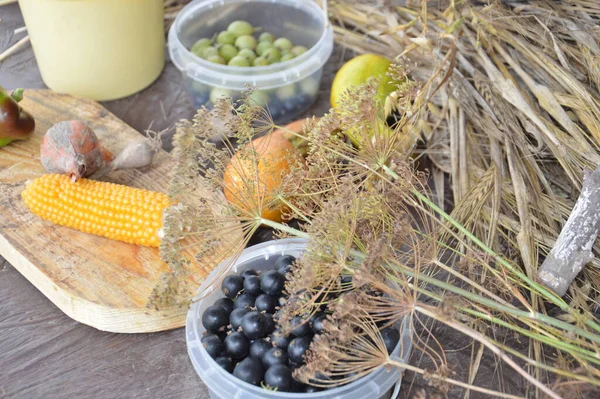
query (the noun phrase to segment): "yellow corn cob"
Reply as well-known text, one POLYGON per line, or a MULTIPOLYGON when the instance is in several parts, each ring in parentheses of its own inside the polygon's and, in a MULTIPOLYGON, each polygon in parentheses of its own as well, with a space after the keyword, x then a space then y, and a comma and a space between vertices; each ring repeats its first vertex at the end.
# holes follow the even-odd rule
POLYGON ((162 212, 170 203, 168 196, 162 193, 115 184, 85 179, 74 182, 66 175, 46 174, 28 183, 22 194, 23 201, 30 211, 48 221, 89 233, 138 245, 157 247, 160 242, 158 230, 162 225, 162 212))

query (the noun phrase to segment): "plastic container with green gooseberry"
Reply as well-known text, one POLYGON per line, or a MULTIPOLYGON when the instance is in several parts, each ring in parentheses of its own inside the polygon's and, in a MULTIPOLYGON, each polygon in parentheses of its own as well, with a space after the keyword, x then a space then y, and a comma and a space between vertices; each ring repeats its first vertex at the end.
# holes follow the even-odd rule
MULTIPOLYGON (((296 119, 312 105, 318 96, 323 67, 333 51, 333 31, 320 5, 310 0, 200 0, 196 0, 184 7, 174 22, 169 33, 169 51, 171 60, 182 73, 184 84, 196 107, 212 108, 215 99, 226 95, 236 102, 249 86, 255 88, 253 99, 268 110, 276 123, 282 124, 296 119), (233 21, 246 21, 253 27, 258 27, 262 33, 255 32, 256 46, 263 42, 272 42, 272 49, 264 49, 263 56, 259 56, 257 47, 254 51, 258 55, 247 67, 241 59, 234 60, 233 65, 225 65, 244 50, 238 49, 238 54, 229 53, 207 54, 218 61, 217 55, 224 60, 225 64, 209 61, 192 53, 191 48, 202 38, 216 38, 219 33, 225 31, 233 21), (273 64, 273 57, 282 58, 282 49, 275 47, 273 41, 283 37, 278 44, 288 47, 285 59, 273 64)), ((255 45, 251 39, 245 38, 238 43, 249 49, 255 45)), ((223 45, 230 44, 231 37, 221 35, 223 45)))

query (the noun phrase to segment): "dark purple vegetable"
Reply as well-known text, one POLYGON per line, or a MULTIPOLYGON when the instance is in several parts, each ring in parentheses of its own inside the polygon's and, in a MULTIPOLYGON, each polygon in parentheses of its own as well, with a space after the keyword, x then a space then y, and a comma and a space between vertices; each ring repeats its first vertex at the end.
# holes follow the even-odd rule
POLYGON ((24 140, 30 138, 35 129, 35 121, 32 115, 17 104, 22 100, 23 89, 15 89, 10 96, 0 85, 0 147, 4 146, 15 140, 24 140))

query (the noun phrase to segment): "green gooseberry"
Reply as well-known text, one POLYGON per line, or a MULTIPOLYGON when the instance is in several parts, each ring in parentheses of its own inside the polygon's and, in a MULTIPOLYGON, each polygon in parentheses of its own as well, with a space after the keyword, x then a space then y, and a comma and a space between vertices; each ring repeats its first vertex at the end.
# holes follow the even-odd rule
POLYGON ((299 82, 299 85, 300 89, 303 93, 307 94, 311 96, 315 96, 318 92, 319 88, 319 82, 316 78, 308 77, 299 82))
POLYGON ((216 38, 217 43, 222 45, 229 44, 234 44, 236 37, 233 33, 226 31, 221 31, 217 36, 217 40, 216 38))
POLYGON ((264 52, 268 49, 273 47, 273 45, 271 42, 265 41, 260 41, 257 45, 255 51, 258 56, 262 56, 264 52))
POLYGON ((211 102, 216 103, 220 98, 224 98, 231 97, 231 91, 228 89, 216 87, 211 90, 209 97, 211 102))
POLYGON ((244 48, 245 49, 241 49, 238 53, 238 56, 240 56, 244 57, 252 64, 257 57, 257 56, 253 50, 244 48))
POLYGON ((253 36, 249 35, 242 35, 244 36, 239 36, 235 41, 235 46, 239 49, 249 49, 253 50, 255 49, 257 45, 257 41, 256 40, 253 36))
POLYGON ((258 40, 260 42, 266 41, 267 42, 273 43, 275 39, 273 35, 271 33, 267 32, 264 32, 260 34, 258 40))
POLYGON ((201 51, 205 48, 209 47, 213 44, 211 40, 206 38, 203 38, 199 40, 192 46, 191 51, 193 53, 196 55, 201 57, 202 52, 201 51))
POLYGON ((226 45, 222 45, 219 49, 219 55, 227 62, 237 55, 238 54, 238 50, 234 45, 230 44, 224 44, 226 45))
POLYGON ((189 84, 193 92, 197 93, 201 93, 208 92, 211 88, 205 84, 193 79, 190 79, 190 83, 189 84))
POLYGON ((206 59, 211 56, 215 55, 219 55, 219 50, 215 47, 211 47, 213 46, 202 49, 201 53, 201 57, 205 59, 206 59))
POLYGON ((287 53, 282 54, 279 61, 282 62, 290 60, 294 58, 295 58, 295 56, 294 54, 290 52, 285 52, 287 53))
POLYGON ((256 66, 265 66, 269 65, 269 61, 263 57, 258 57, 253 61, 253 65, 256 66))
POLYGON ((212 55, 208 57, 207 56, 206 60, 211 62, 224 65, 225 64, 226 64, 225 60, 219 55, 212 55))
POLYGON ((295 55, 296 56, 298 56, 306 52, 307 50, 307 48, 303 46, 301 46, 297 45, 299 46, 295 46, 291 49, 291 53, 295 55))
POLYGON ((263 52, 262 57, 264 58, 271 64, 278 62, 280 59, 281 55, 278 49, 274 47, 270 47, 272 48, 269 48, 263 52))
POLYGON ((229 66, 246 67, 250 66, 250 63, 247 58, 237 55, 236 56, 230 59, 228 63, 229 66))
POLYGON ((250 96, 249 98, 251 102, 252 102, 261 107, 263 107, 267 104, 269 97, 265 92, 258 90, 254 90, 250 96))
POLYGON ((232 33, 237 37, 245 35, 250 35, 253 33, 254 29, 251 24, 245 21, 241 20, 237 20, 229 24, 227 31, 232 33))
POLYGON ((292 42, 288 39, 283 37, 275 40, 273 43, 274 46, 283 51, 290 50, 293 46, 292 42))
POLYGON ((292 98, 296 95, 295 85, 294 84, 290 84, 279 88, 276 91, 276 95, 281 101, 292 98))

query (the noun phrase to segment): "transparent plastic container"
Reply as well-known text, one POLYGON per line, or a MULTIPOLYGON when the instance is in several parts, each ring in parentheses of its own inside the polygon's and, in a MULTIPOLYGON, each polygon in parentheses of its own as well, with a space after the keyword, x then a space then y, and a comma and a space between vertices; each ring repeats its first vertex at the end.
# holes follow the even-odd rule
MULTIPOLYGON (((314 393, 293 393, 270 391, 250 384, 238 379, 220 367, 205 350, 200 341, 205 331, 201 321, 202 313, 218 299, 224 297, 219 287, 215 286, 205 293, 203 299, 194 303, 188 312, 186 323, 186 339, 189 356, 196 371, 208 388, 211 399, 294 399, 358 399, 395 398, 400 388, 402 369, 381 367, 366 376, 347 385, 314 393)), ((247 248, 241 255, 231 271, 237 273, 249 268, 260 270, 273 269, 275 260, 280 256, 287 254, 299 257, 307 246, 307 240, 292 238, 266 242, 247 248)), ((402 329, 400 342, 391 355, 404 363, 410 355, 412 344, 409 327, 405 323, 399 323, 398 328, 402 329)), ((226 260, 209 275, 199 290, 207 289, 211 281, 222 276, 227 264, 226 260)))
POLYGON ((323 69, 333 50, 333 31, 326 14, 319 4, 311 0, 195 0, 182 9, 170 29, 168 39, 170 59, 182 73, 185 85, 197 108, 204 106, 211 108, 214 101, 224 94, 236 101, 249 84, 260 91, 255 97, 259 103, 268 109, 276 123, 285 123, 295 119, 309 108, 317 98, 323 69), (208 37, 226 29, 229 24, 236 20, 244 20, 271 33, 277 37, 287 37, 293 44, 306 46, 309 50, 294 59, 266 66, 252 67, 237 67, 217 64, 205 60, 188 51, 198 39, 208 37))

